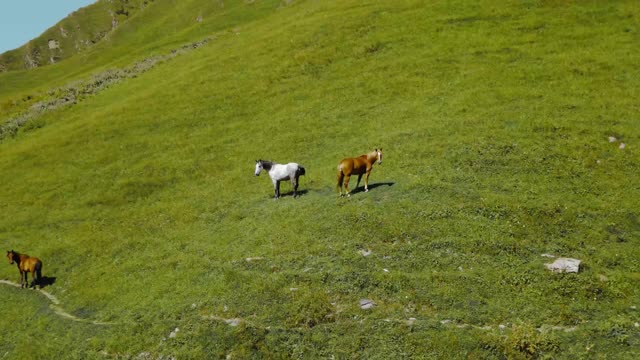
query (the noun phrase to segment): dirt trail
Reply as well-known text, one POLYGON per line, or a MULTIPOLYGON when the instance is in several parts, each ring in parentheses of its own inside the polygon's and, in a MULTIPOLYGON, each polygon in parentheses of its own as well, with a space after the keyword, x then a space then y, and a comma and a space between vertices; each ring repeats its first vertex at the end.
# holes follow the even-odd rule
MULTIPOLYGON (((60 306, 61 304, 57 297, 46 291, 41 289, 37 289, 35 290, 43 295, 51 302, 50 307, 57 315, 70 320, 78 322, 88 323, 96 325, 114 325, 114 323, 102 322, 79 318, 73 315, 68 313, 60 306)), ((19 284, 11 281, 5 280, 0 279, 0 283, 20 288, 22 286, 19 284)))

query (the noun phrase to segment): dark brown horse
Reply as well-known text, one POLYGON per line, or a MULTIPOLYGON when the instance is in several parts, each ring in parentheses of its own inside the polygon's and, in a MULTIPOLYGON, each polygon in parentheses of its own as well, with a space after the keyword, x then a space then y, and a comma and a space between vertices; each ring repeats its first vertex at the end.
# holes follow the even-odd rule
POLYGON ((25 254, 21 254, 12 250, 7 252, 7 256, 11 264, 16 263, 20 273, 20 283, 22 288, 28 285, 28 273, 32 272, 33 286, 38 285, 41 289, 42 274, 41 276, 42 266, 42 261, 35 257, 31 257, 25 254))
POLYGON ((342 185, 344 180, 345 194, 350 197, 350 191, 348 186, 351 175, 358 175, 358 178, 356 188, 357 188, 362 177, 366 172, 365 183, 365 192, 368 192, 368 179, 376 159, 380 165, 382 162, 382 147, 369 153, 355 158, 346 158, 341 161, 338 167, 337 184, 337 188, 341 196, 343 195, 342 190, 342 185))

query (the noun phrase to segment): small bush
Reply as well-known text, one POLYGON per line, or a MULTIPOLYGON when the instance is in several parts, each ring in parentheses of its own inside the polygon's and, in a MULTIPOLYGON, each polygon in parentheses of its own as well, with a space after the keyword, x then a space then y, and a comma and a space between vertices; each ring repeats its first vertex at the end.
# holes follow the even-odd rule
POLYGON ((521 324, 519 325, 513 325, 509 333, 505 335, 490 335, 485 341, 485 349, 490 350, 498 355, 502 355, 510 359, 538 359, 555 352, 558 350, 557 342, 552 334, 539 332, 536 328, 529 324, 521 324))
POLYGON ((308 291, 293 299, 292 312, 289 317, 289 325, 294 326, 300 326, 313 327, 319 324, 333 321, 332 314, 334 310, 328 297, 324 292, 312 292, 308 291))

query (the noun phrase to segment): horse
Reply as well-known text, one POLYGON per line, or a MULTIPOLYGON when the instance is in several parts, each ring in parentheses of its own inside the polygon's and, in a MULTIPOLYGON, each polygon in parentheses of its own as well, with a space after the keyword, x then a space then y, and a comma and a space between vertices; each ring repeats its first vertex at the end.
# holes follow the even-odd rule
POLYGON ((294 198, 298 196, 297 191, 299 183, 299 177, 306 174, 305 168, 296 163, 279 164, 266 160, 256 160, 255 171, 255 176, 259 176, 262 171, 263 170, 267 171, 274 185, 275 191, 275 199, 280 198, 280 181, 286 180, 290 180, 294 188, 293 194, 294 198))
POLYGON ((42 289, 42 277, 41 273, 42 269, 42 261, 36 257, 31 257, 25 254, 21 254, 12 250, 7 252, 7 257, 11 264, 16 263, 20 273, 20 280, 21 288, 24 288, 28 283, 28 273, 31 272, 33 281, 32 285, 35 286, 36 284, 42 289))
POLYGON ((366 172, 365 183, 365 192, 368 192, 368 179, 376 159, 381 165, 383 156, 381 148, 355 158, 346 158, 341 161, 338 166, 337 185, 337 189, 342 197, 343 196, 342 189, 342 185, 344 180, 345 194, 350 197, 350 191, 348 186, 351 175, 358 175, 356 188, 357 188, 362 177, 366 172))

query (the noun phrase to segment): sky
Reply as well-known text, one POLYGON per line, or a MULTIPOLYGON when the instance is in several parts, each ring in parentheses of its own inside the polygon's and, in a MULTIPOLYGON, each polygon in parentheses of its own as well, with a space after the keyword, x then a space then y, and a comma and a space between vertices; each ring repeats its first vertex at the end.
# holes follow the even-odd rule
POLYGON ((74 11, 80 8, 96 2, 96 0, 0 0, 0 54, 6 51, 18 48, 38 36, 74 11))

